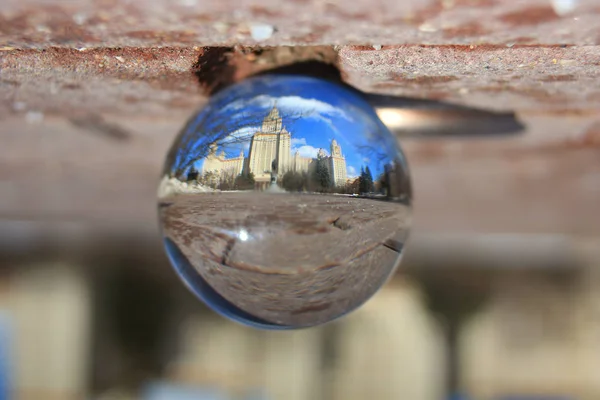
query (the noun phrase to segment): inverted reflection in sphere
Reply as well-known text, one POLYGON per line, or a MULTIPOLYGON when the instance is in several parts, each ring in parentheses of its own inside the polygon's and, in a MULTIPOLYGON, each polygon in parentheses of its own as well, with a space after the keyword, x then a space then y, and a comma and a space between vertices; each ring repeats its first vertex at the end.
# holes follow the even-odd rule
POLYGON ((397 267, 410 224, 410 185, 404 158, 395 139, 377 117, 373 109, 358 93, 337 84, 308 77, 288 76, 263 76, 249 79, 217 93, 199 113, 189 120, 170 150, 159 190, 159 214, 165 245, 174 267, 187 286, 210 307, 222 315, 251 326, 272 329, 288 329, 319 325, 345 314, 361 305, 379 289, 397 267))

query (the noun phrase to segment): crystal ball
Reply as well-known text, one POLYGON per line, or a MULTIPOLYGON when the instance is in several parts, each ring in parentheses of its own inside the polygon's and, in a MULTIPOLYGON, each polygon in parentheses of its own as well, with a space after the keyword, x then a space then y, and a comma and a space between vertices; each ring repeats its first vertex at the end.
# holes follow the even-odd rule
POLYGON ((243 324, 266 329, 292 329, 319 325, 340 317, 359 307, 376 293, 397 268, 410 227, 410 182, 405 158, 396 139, 377 116, 373 108, 358 91, 337 83, 309 77, 285 75, 266 75, 247 79, 215 94, 201 110, 191 117, 175 140, 167 156, 159 189, 158 209, 162 236, 170 262, 187 287, 217 313, 243 324))

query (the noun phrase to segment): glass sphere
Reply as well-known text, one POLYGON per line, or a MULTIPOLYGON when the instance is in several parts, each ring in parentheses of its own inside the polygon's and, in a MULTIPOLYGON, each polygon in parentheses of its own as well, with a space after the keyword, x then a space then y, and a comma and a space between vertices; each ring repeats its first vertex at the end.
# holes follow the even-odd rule
POLYGON ((397 267, 410 226, 410 184, 406 162, 396 139, 377 117, 374 110, 357 91, 339 84, 310 77, 278 75, 266 75, 249 79, 220 91, 209 100, 207 105, 189 120, 175 141, 168 155, 159 189, 159 219, 166 250, 175 269, 189 289, 214 310, 224 316, 247 325, 268 329, 289 329, 313 326, 330 321, 355 309, 377 292, 397 267))

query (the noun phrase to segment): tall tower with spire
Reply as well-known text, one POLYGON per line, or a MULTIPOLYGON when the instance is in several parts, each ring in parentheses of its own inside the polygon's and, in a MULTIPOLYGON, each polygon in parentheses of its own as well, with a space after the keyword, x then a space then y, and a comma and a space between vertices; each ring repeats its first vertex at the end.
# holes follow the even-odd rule
POLYGON ((276 133, 282 131, 282 119, 280 116, 279 111, 275 105, 269 113, 264 119, 262 124, 262 128, 261 133, 276 133))
POLYGON ((251 141, 249 153, 249 162, 248 163, 249 171, 253 173, 257 182, 270 181, 272 168, 272 163, 276 158, 279 153, 278 174, 281 176, 290 170, 291 162, 291 135, 283 125, 283 121, 278 109, 275 105, 262 121, 261 131, 254 134, 251 141), (279 133, 279 152, 277 150, 277 137, 279 133))
POLYGON ((330 146, 331 155, 330 158, 330 171, 332 180, 335 186, 345 186, 347 179, 347 170, 345 158, 342 153, 340 146, 335 139, 333 139, 330 146))
POLYGON ((340 147, 335 139, 333 139, 330 147, 332 157, 333 156, 342 157, 341 147, 340 147))

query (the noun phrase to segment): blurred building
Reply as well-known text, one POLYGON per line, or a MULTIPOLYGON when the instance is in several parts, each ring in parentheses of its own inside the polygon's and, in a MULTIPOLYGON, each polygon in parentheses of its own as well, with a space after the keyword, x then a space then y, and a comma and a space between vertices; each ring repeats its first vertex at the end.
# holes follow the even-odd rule
MULTIPOLYGON (((143 374, 149 383, 157 379, 175 387, 195 387, 203 393, 221 393, 207 399, 245 399, 253 393, 262 393, 260 399, 313 400, 362 400, 366 398, 387 399, 438 400, 444 397, 446 354, 443 332, 445 317, 437 315, 427 307, 427 292, 413 279, 396 278, 363 307, 343 319, 322 327, 292 332, 266 332, 240 326, 211 313, 201 312, 194 306, 181 322, 172 321, 163 330, 175 338, 178 350, 166 359, 160 375, 143 374)), ((595 400, 600 394, 600 326, 597 319, 600 302, 600 276, 590 269, 566 279, 537 273, 507 274, 494 281, 481 305, 464 323, 460 332, 460 386, 471 400, 500 400, 509 395, 536 396, 552 399, 595 400)), ((99 283, 87 280, 77 267, 60 264, 26 265, 3 281, 0 306, 12 321, 14 344, 10 357, 16 399, 82 399, 92 392, 90 376, 116 371, 110 383, 123 390, 132 390, 127 380, 121 381, 132 369, 126 347, 119 349, 115 341, 113 315, 118 309, 106 309, 103 325, 92 324, 94 310, 100 309, 89 288, 99 283), (99 340, 108 351, 91 352, 99 340)), ((168 315, 190 307, 176 301, 164 310, 168 315)), ((165 286, 152 296, 162 291, 187 294, 182 286, 165 286)), ((150 297, 136 299, 147 307, 152 304, 150 297)), ((457 289, 454 293, 457 303, 466 292, 457 289)), ((147 326, 144 335, 157 336, 147 326)), ((186 295, 191 304, 199 306, 197 301, 186 295)), ((129 398, 140 398, 135 390, 129 398)), ((135 322, 139 317, 133 314, 129 317, 135 322)))
POLYGON ((232 176, 234 178, 242 173, 244 165, 244 155, 242 150, 238 157, 227 159, 224 150, 217 154, 217 145, 211 145, 209 153, 204 161, 201 173, 204 174, 208 172, 214 172, 219 179, 225 179, 232 176))

